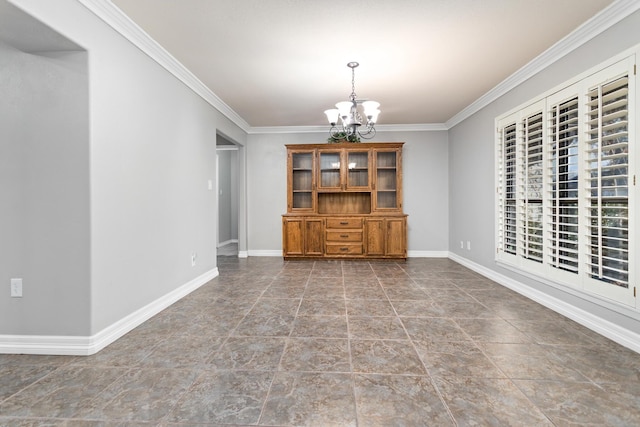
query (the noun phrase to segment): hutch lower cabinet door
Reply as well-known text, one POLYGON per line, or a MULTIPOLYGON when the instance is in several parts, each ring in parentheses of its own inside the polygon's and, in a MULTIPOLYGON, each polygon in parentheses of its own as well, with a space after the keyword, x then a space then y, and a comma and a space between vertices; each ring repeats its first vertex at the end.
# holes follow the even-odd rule
POLYGON ((283 218, 283 252, 286 256, 303 256, 320 257, 324 255, 323 234, 324 230, 323 219, 319 218, 290 217, 288 218, 283 218))
POLYGON ((406 217, 379 217, 377 218, 367 218, 365 221, 366 247, 366 254, 370 257, 393 258, 406 258, 407 254, 406 233, 406 217))

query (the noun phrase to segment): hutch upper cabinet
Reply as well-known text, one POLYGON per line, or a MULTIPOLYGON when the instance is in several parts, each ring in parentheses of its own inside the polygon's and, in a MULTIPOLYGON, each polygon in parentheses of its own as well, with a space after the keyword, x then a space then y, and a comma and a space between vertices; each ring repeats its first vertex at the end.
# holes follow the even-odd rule
POLYGON ((406 216, 402 210, 402 143, 337 143, 331 144, 287 145, 287 213, 283 215, 283 254, 285 258, 367 258, 406 258, 406 216))

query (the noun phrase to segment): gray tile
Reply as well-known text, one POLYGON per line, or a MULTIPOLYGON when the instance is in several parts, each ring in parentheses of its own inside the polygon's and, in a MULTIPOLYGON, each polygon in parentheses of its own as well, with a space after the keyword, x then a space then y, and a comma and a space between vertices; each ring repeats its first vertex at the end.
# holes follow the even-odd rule
POLYGON ((519 330, 506 320, 499 318, 488 319, 474 318, 456 318, 455 321, 460 327, 466 333, 476 342, 513 343, 532 343, 533 339, 519 330))
POLYGON ((387 317, 396 315, 391 303, 386 298, 381 300, 373 299, 355 299, 346 301, 347 312, 349 316, 383 316, 387 317))
MULTIPOLYGON (((421 288, 426 290, 439 289, 450 289, 453 287, 455 288, 451 281, 444 279, 420 278, 414 278, 413 282, 417 286, 421 288)), ((460 292, 456 287, 455 292, 460 292)))
POLYGON ((396 317, 367 317, 349 316, 349 337, 353 339, 408 339, 407 335, 400 320, 396 317))
POLYGON ((280 369, 286 371, 298 371, 350 372, 348 340, 344 339, 295 338, 290 338, 287 342, 285 352, 282 358, 280 369))
POLYGON ((466 301, 454 300, 441 300, 436 303, 447 313, 447 317, 458 319, 487 319, 485 318, 499 319, 499 316, 480 303, 464 300, 466 301))
POLYGON ((387 375, 357 374, 355 380, 356 400, 359 424, 365 426, 408 426, 435 425, 440 426, 455 425, 451 417, 428 376, 398 375, 387 375))
POLYGON ((532 343, 525 344, 509 343, 481 343, 480 346, 488 357, 510 378, 517 379, 562 379, 572 381, 584 381, 588 379, 577 370, 578 365, 575 360, 568 364, 563 363, 560 359, 555 356, 553 347, 540 345, 532 343))
POLYGON ((391 303, 399 316, 410 317, 446 317, 447 315, 446 311, 439 305, 430 299, 428 300, 402 300, 392 301, 391 303))
POLYGON ((410 341, 374 340, 350 340, 353 372, 366 373, 399 374, 409 374, 424 375, 427 373, 414 348, 410 341))
POLYGON ((257 316, 251 315, 247 315, 241 322, 234 331, 232 335, 239 336, 255 336, 259 337, 264 336, 289 336, 295 317, 288 315, 257 316))
POLYGON ((298 316, 295 321, 291 335, 293 337, 309 337, 342 338, 347 338, 348 336, 346 316, 298 316))
POLYGON ((583 375, 598 384, 640 382, 640 354, 634 352, 616 344, 605 346, 596 345, 590 346, 549 346, 550 351, 563 366, 572 368, 578 371, 583 375))
POLYGON ((298 312, 298 316, 319 315, 346 315, 345 303, 344 300, 338 299, 310 299, 307 298, 303 299, 298 312))
POLYGON ((554 425, 545 417, 543 412, 537 407, 508 379, 492 379, 468 377, 464 378, 433 379, 458 426, 501 426, 505 425, 518 426, 550 426, 554 425))
POLYGON ((3 381, 0 381, 0 402, 21 390, 32 383, 39 380, 56 369, 56 366, 45 366, 21 365, 17 364, 13 366, 8 364, 4 366, 0 365, 0 377, 3 381))
POLYGON ((77 414, 79 410, 86 406, 110 385, 127 372, 127 368, 105 367, 66 366, 60 368, 6 400, 0 404, 0 414, 7 416, 71 418, 77 414))
POLYGON ((218 369, 239 370, 277 370, 285 345, 285 338, 271 337, 230 337, 218 351, 217 351, 207 360, 207 364, 218 369))
POLYGON ((380 283, 378 279, 375 274, 371 275, 367 274, 366 275, 344 276, 344 284, 345 288, 380 288, 380 283))
POLYGON ((391 301, 398 300, 431 300, 427 292, 422 289, 417 287, 411 288, 400 288, 388 287, 384 289, 387 296, 391 301))
POLYGON ((439 342, 433 343, 415 342, 416 348, 429 374, 434 377, 447 377, 460 378, 469 377, 492 378, 507 378, 483 353, 476 345, 468 341, 460 342, 439 342))
POLYGON ((205 335, 194 336, 192 335, 182 335, 174 334, 173 336, 154 348, 150 354, 140 362, 140 366, 160 368, 186 368, 201 366, 209 356, 220 347, 225 338, 221 337, 212 337, 205 335))
POLYGON ((541 344, 576 345, 591 345, 596 344, 584 334, 578 334, 566 328, 563 323, 552 321, 540 321, 537 316, 534 321, 530 320, 513 319, 509 321, 514 326, 528 336, 535 342, 541 344))
POLYGON ((217 313, 204 313, 194 318, 191 323, 187 325, 179 332, 186 335, 195 336, 209 336, 211 337, 220 336, 224 337, 229 335, 237 326, 244 317, 244 314, 239 314, 224 316, 217 313))
POLYGON ((461 341, 469 341, 470 339, 456 323, 452 319, 446 318, 414 318, 402 317, 402 321, 411 339, 425 341, 444 341, 448 342, 461 341))
POLYGON ((344 300, 344 295, 345 291, 343 285, 327 285, 319 286, 310 284, 307 287, 303 296, 304 299, 325 299, 323 300, 335 299, 344 300))
POLYGON ((166 369, 132 369, 112 383, 101 393, 81 408, 75 416, 83 418, 99 420, 106 419, 128 421, 158 421, 166 416, 182 395, 186 392, 197 376, 196 372, 192 370, 166 369))
POLYGON ((6 366, 10 367, 21 366, 48 366, 57 367, 62 366, 77 359, 77 357, 71 356, 38 355, 20 354, 0 354, 0 368, 6 366))
POLYGON ((299 285, 295 286, 289 285, 272 285, 264 292, 263 297, 272 298, 302 298, 305 290, 305 285, 299 285))
POLYGON ((315 426, 356 426, 356 416, 352 378, 350 374, 324 373, 300 373, 280 372, 275 376, 259 425, 315 426))
POLYGON ((619 385, 600 387, 590 382, 579 382, 528 380, 515 380, 516 385, 558 426, 583 425, 624 426, 640 425, 640 386, 636 383, 630 383, 623 386, 619 385))
POLYGON ((345 289, 345 295, 348 300, 387 300, 387 297, 382 287, 379 286, 375 287, 374 286, 368 287, 362 287, 346 286, 345 289))
POLYGON ((289 315, 296 315, 300 303, 300 298, 289 298, 285 299, 281 298, 269 298, 261 297, 249 311, 249 315, 258 316, 289 315))
POLYGON ((259 419, 274 373, 270 372, 248 371, 205 371, 185 394, 165 420, 169 422, 236 424, 256 424, 259 419))

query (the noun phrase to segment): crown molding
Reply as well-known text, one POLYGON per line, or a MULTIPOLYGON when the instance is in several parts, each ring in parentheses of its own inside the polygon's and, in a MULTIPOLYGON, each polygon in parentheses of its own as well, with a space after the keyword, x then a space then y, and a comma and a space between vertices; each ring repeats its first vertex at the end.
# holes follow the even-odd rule
POLYGON ((77 0, 84 6, 143 52, 176 77, 197 94, 246 132, 250 129, 250 125, 205 85, 181 63, 152 38, 123 12, 108 0, 77 0))
MULTIPOLYGON (((640 3, 636 0, 617 0, 596 15, 503 81, 444 123, 381 125, 377 126, 376 131, 436 131, 449 130, 550 65, 628 16, 640 9, 640 3)), ((77 0, 83 5, 151 58, 170 72, 206 101, 248 134, 293 133, 307 133, 326 132, 328 128, 320 126, 280 126, 252 127, 195 76, 109 0, 77 0)))
MULTIPOLYGON (((276 126, 252 127, 248 130, 248 134, 272 134, 295 133, 328 133, 329 125, 325 126, 276 126)), ((376 125, 376 132, 410 132, 433 131, 446 131, 448 129, 444 123, 436 123, 432 124, 406 124, 384 125, 376 125)))
POLYGON ((455 115, 445 123, 447 129, 452 128, 533 76, 598 35, 633 13, 640 8, 640 3, 636 0, 618 0, 594 16, 568 35, 556 43, 478 99, 455 115))

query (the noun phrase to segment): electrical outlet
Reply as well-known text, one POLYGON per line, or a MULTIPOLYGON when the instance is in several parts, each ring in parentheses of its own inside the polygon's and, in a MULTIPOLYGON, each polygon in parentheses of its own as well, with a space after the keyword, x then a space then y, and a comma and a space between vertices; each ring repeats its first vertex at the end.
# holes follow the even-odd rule
POLYGON ((460 241, 460 249, 464 249, 464 242, 462 241, 460 241))
POLYGON ((471 242, 469 241, 467 241, 467 250, 471 250, 471 242))
POLYGON ((191 255, 191 264, 193 268, 196 265, 197 253, 195 252, 194 251, 191 255))
POLYGON ((11 284, 11 297, 22 297, 22 279, 20 278, 12 278, 10 282, 11 284))

